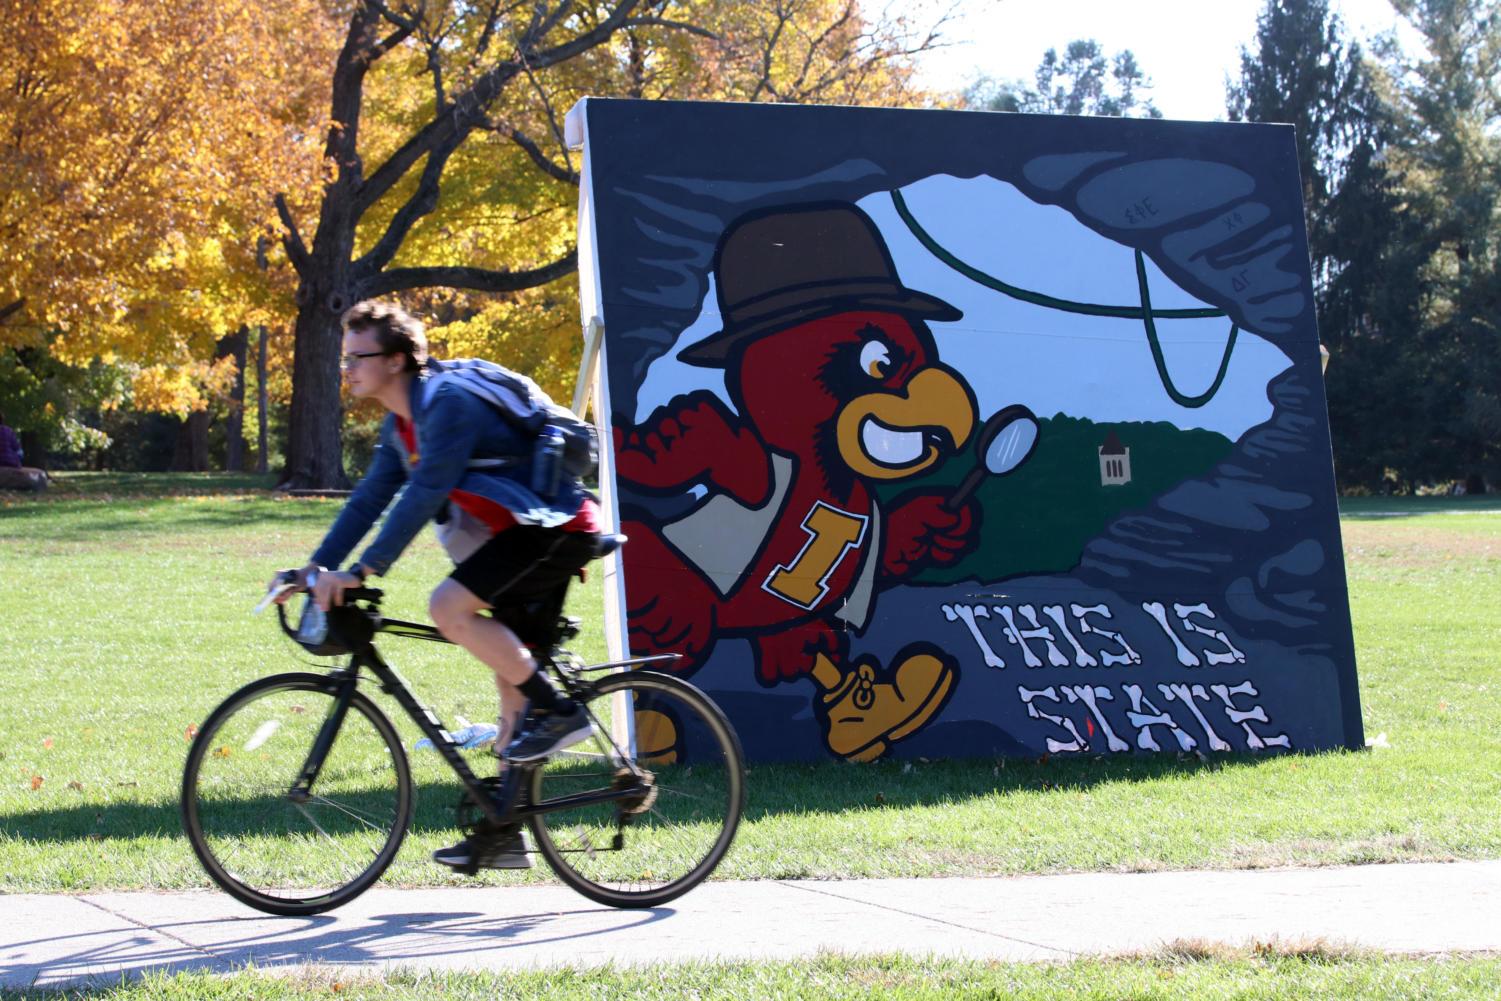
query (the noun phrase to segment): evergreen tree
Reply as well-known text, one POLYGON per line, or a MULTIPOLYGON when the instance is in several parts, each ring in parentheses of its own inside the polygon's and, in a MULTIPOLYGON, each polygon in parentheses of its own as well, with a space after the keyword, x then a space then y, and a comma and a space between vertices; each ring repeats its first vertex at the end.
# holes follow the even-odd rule
POLYGON ((1035 86, 1029 87, 1021 82, 982 78, 969 87, 962 99, 971 108, 998 111, 1117 117, 1161 118, 1161 113, 1146 94, 1153 86, 1128 48, 1108 57, 1099 41, 1080 38, 1069 43, 1061 56, 1056 49, 1047 49, 1034 75, 1035 86))
POLYGON ((1396 128, 1358 44, 1345 42, 1340 20, 1330 12, 1327 0, 1269 0, 1260 15, 1254 49, 1242 49, 1240 78, 1228 87, 1227 109, 1231 120, 1292 123, 1303 190, 1319 332, 1332 357, 1326 382, 1338 477, 1343 485, 1382 486, 1388 470, 1409 471, 1426 438, 1427 413, 1411 388, 1414 338, 1421 322, 1424 227, 1406 203, 1388 155, 1396 128))
POLYGON ((1403 177, 1402 196, 1424 223, 1420 277, 1425 296, 1416 361, 1429 420, 1426 448, 1413 458, 1421 476, 1430 479, 1462 478, 1473 493, 1501 480, 1501 243, 1496 231, 1501 222, 1501 0, 1399 0, 1395 5, 1423 37, 1422 55, 1408 60, 1393 48, 1386 59, 1398 133, 1389 159, 1403 177))

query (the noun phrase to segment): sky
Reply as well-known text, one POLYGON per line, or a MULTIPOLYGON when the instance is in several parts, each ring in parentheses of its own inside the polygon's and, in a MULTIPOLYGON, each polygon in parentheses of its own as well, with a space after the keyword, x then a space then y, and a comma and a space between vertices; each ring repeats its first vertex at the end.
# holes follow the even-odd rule
MULTIPOLYGON (((920 71, 924 82, 936 89, 961 89, 981 73, 1002 79, 1017 78, 1030 82, 1043 53, 1050 47, 1062 50, 1071 39, 1094 38, 1111 54, 1129 48, 1154 85, 1149 96, 1167 119, 1222 120, 1225 116, 1225 77, 1238 76, 1240 47, 1252 44, 1262 0, 959 0, 957 15, 942 34, 954 44, 924 56, 920 71)), ((1331 8, 1341 16, 1348 34, 1360 39, 1395 28, 1399 19, 1386 0, 1331 0, 1331 8)))

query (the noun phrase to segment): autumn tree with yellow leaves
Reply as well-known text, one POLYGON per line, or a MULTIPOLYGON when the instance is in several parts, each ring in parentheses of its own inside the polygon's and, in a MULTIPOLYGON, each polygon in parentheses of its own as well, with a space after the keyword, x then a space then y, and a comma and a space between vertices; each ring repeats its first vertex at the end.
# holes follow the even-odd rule
POLYGON ((7 42, 0 52, 0 349, 46 353, 65 363, 127 360, 137 375, 133 407, 188 413, 225 381, 211 366, 218 341, 247 323, 276 322, 291 282, 276 275, 272 192, 283 191, 303 205, 317 192, 319 161, 316 138, 333 44, 326 11, 317 0, 265 0, 249 5, 220 0, 0 0, 0 28, 7 42))
POLYGON ((509 365, 556 377, 577 351, 577 336, 556 336, 577 324, 576 294, 568 277, 577 268, 573 238, 577 169, 562 141, 561 117, 574 100, 587 94, 751 100, 893 103, 913 101, 910 56, 936 43, 936 34, 901 17, 870 23, 856 0, 605 0, 473 5, 432 0, 363 0, 352 8, 334 69, 325 153, 327 179, 316 214, 301 215, 280 201, 286 253, 299 274, 290 434, 284 485, 319 489, 347 484, 342 462, 338 318, 354 301, 396 294, 419 300, 447 323, 433 333, 461 353, 499 353, 509 365))

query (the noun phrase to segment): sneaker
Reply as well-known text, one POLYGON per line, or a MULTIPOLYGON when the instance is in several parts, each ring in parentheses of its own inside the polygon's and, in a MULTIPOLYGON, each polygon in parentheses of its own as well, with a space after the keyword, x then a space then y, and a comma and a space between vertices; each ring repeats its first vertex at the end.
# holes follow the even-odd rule
POLYGON ((506 750, 504 757, 513 762, 528 763, 541 760, 562 749, 576 744, 586 739, 594 733, 594 727, 587 713, 575 704, 572 712, 565 714, 552 713, 540 716, 528 714, 523 720, 516 738, 506 750))
POLYGON ((433 852, 433 860, 456 869, 473 868, 504 869, 529 869, 534 865, 522 830, 519 825, 493 835, 478 834, 465 839, 453 846, 433 852))

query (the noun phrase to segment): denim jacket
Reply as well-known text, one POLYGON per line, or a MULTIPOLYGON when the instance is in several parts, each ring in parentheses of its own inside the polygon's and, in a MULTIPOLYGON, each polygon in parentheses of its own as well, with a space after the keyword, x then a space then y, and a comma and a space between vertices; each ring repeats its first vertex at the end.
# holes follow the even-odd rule
POLYGON ((314 564, 336 568, 353 550, 383 513, 387 513, 375 538, 358 560, 374 574, 384 574, 425 524, 449 516, 448 494, 458 488, 495 502, 508 509, 520 524, 556 527, 576 516, 587 493, 575 480, 565 477, 554 498, 543 498, 531 490, 535 437, 518 429, 488 403, 457 385, 444 383, 431 390, 425 371, 411 382, 411 403, 418 461, 413 466, 396 429, 395 414, 388 414, 381 426, 373 461, 311 559, 314 564))

